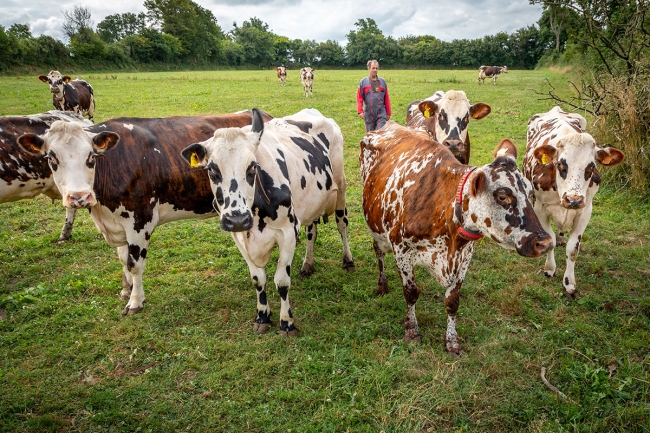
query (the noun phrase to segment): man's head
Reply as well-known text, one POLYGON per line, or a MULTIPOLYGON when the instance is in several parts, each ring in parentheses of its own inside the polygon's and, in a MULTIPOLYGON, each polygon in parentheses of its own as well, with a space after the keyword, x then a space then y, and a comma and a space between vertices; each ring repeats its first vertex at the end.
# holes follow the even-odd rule
POLYGON ((379 64, 377 60, 369 60, 367 63, 367 67, 370 79, 376 79, 379 67, 379 64))

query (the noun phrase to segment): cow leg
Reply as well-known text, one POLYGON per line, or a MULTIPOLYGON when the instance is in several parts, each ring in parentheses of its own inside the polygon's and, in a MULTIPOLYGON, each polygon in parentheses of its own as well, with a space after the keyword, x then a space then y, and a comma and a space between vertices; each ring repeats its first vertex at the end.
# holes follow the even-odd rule
POLYGON ((559 230, 557 233, 556 240, 556 246, 564 246, 566 245, 566 241, 565 234, 563 231, 559 230))
POLYGON ((395 257, 403 287, 403 291, 407 306, 407 310, 404 322, 404 342, 407 344, 421 342, 421 337, 418 331, 418 325, 415 310, 416 303, 419 297, 420 291, 415 280, 414 270, 411 257, 397 252, 395 257))
POLYGON ((388 294, 389 290, 387 282, 387 278, 385 274, 384 261, 385 253, 380 247, 377 241, 373 239, 373 246, 378 262, 378 268, 379 274, 377 286, 377 290, 376 294, 381 295, 388 294))
POLYGON ((66 217, 64 225, 63 225, 61 233, 56 243, 60 245, 65 241, 71 238, 73 225, 75 220, 76 214, 76 209, 68 208, 66 206, 66 217))
POLYGON ((348 225, 347 208, 343 207, 341 209, 337 209, 335 212, 337 227, 341 237, 343 247, 343 251, 342 268, 348 271, 354 271, 355 267, 348 241, 348 225))
POLYGON ((307 239, 307 242, 305 255, 299 276, 299 278, 304 279, 312 275, 314 271, 314 260, 313 255, 314 249, 314 245, 317 238, 317 227, 318 221, 314 221, 313 223, 305 227, 305 231, 307 239))
POLYGON ((296 238, 292 228, 283 232, 278 238, 279 255, 274 280, 276 287, 281 299, 280 324, 280 334, 288 336, 298 336, 298 329, 295 327, 289 299, 289 291, 291 283, 290 276, 290 270, 295 250, 296 242, 296 238))
POLYGON ((566 246, 566 268, 562 283, 563 283, 564 293, 567 298, 574 300, 578 298, 579 294, 576 287, 575 272, 575 265, 579 253, 582 236, 590 220, 592 211, 592 207, 588 204, 573 222, 571 231, 566 246))
POLYGON ((120 299, 126 301, 130 298, 133 286, 133 278, 126 265, 128 261, 128 246, 122 246, 117 248, 117 253, 123 267, 122 278, 122 290, 120 294, 120 299))
POLYGON ((551 236, 553 243, 553 248, 548 251, 544 267, 541 271, 546 277, 551 278, 555 276, 556 269, 556 265, 554 253, 554 248, 556 244, 556 240, 555 233, 550 223, 549 217, 546 213, 543 207, 538 207, 537 202, 534 209, 537 215, 541 225, 544 230, 551 236))
POLYGON ((456 316, 459 304, 460 293, 460 289, 462 285, 462 281, 458 281, 453 287, 448 287, 445 294, 445 304, 447 315, 447 326, 445 340, 446 348, 447 352, 453 355, 460 355, 462 352, 456 329, 456 316))
MULTIPOLYGON (((145 300, 143 285, 143 274, 145 266, 148 242, 143 240, 141 244, 130 244, 126 247, 120 247, 118 250, 123 266, 127 272, 124 273, 128 282, 129 276, 132 283, 132 288, 129 300, 122 313, 124 315, 130 315, 138 313, 142 311, 145 300)), ((124 295, 124 286, 122 293, 124 295)))

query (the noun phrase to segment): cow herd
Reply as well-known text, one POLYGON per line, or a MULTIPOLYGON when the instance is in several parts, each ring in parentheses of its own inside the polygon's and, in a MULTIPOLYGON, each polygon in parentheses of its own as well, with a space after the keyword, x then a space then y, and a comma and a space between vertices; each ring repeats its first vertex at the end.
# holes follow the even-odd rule
MULTIPOLYGON (((299 276, 308 278, 314 271, 314 248, 318 224, 333 215, 342 241, 342 268, 350 272, 356 269, 349 245, 343 134, 335 121, 310 108, 279 119, 257 109, 228 114, 158 118, 116 118, 92 125, 94 103, 92 86, 54 71, 38 77, 49 84, 57 111, 33 115, 0 117, 0 203, 43 195, 62 200, 67 212, 59 243, 70 237, 76 209, 86 208, 108 244, 115 247, 123 269, 121 298, 126 301, 124 316, 142 311, 145 300, 143 274, 152 234, 158 225, 177 220, 218 217, 221 229, 230 232, 249 269, 257 295, 257 312, 252 330, 259 335, 271 329, 271 309, 267 300, 265 268, 276 244, 279 251, 273 282, 280 296, 280 333, 297 335, 289 299, 292 261, 302 225, 308 242, 299 276)), ((528 140, 521 170, 517 166, 517 148, 509 138, 495 144, 494 161, 482 166, 470 166, 469 120, 487 117, 492 111, 487 103, 471 103, 463 91, 449 90, 408 104, 405 127, 390 120, 383 128, 367 133, 360 142, 360 170, 363 183, 362 207, 378 263, 377 294, 389 292, 383 261, 386 253, 393 252, 407 306, 404 322, 404 341, 420 342, 415 306, 421 291, 415 280, 415 266, 424 267, 444 289, 447 315, 446 350, 454 355, 462 352, 455 326, 460 292, 477 240, 486 237, 526 258, 548 254, 542 273, 551 278, 556 274, 554 247, 565 239, 554 234, 551 221, 562 234, 568 233, 566 270, 562 282, 566 296, 574 300, 578 294, 574 270, 583 234, 591 216, 593 198, 601 182, 597 167, 619 164, 625 157, 619 149, 599 146, 587 131, 585 118, 557 107, 532 117, 528 124, 528 140)), ((310 95, 314 71, 307 67, 300 73, 306 96, 310 95)), ((287 69, 277 68, 278 80, 284 85, 287 69)))

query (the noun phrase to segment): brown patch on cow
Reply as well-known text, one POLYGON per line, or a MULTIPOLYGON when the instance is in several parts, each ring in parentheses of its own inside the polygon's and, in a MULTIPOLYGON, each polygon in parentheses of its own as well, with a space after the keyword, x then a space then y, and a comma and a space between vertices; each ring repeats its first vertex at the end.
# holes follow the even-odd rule
POLYGON ((459 305, 460 295, 457 290, 452 290, 449 295, 449 296, 445 298, 445 304, 447 313, 451 315, 456 315, 459 305))
POLYGON ((533 171, 531 182, 536 190, 548 191, 555 188, 556 184, 556 174, 555 163, 548 164, 535 164, 533 171))
POLYGON ((491 219, 489 218, 485 218, 484 222, 488 228, 491 227, 491 219))
POLYGON ((510 235, 512 231, 512 227, 510 226, 508 226, 504 231, 506 235, 510 235))
POLYGON ((478 218, 476 214, 472 213, 470 216, 471 220, 475 223, 477 222, 478 218))

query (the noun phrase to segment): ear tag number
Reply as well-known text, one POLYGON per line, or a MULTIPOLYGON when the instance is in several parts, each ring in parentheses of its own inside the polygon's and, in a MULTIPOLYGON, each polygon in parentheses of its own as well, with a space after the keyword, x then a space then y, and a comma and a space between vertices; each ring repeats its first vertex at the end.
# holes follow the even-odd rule
POLYGON ((193 167, 198 167, 199 163, 198 157, 196 153, 194 152, 193 152, 190 157, 190 166, 193 167))

